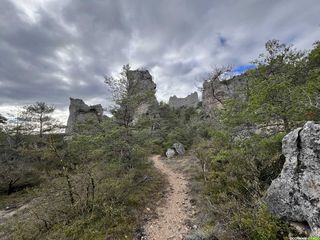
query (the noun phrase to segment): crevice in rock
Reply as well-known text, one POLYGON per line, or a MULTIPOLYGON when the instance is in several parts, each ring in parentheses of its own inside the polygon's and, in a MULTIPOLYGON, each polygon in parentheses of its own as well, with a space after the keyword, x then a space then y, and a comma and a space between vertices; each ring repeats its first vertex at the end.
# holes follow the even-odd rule
POLYGON ((301 152, 302 148, 301 143, 301 138, 300 134, 302 130, 301 128, 298 132, 298 135, 296 140, 297 146, 297 152, 298 150, 297 157, 297 165, 295 170, 295 174, 298 179, 300 173, 302 173, 305 168, 305 167, 302 161, 301 160, 301 152))

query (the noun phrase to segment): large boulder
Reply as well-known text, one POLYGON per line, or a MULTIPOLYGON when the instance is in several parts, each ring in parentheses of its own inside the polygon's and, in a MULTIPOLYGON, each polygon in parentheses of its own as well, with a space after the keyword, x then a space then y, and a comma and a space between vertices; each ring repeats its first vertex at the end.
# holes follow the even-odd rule
POLYGON ((199 102, 198 93, 196 92, 193 93, 184 98, 179 98, 175 96, 170 97, 169 101, 168 103, 170 107, 174 108, 187 107, 191 107, 195 108, 197 107, 199 102))
POLYGON ((83 99, 78 99, 70 98, 69 113, 69 117, 67 123, 66 134, 68 135, 72 135, 77 132, 81 130, 79 126, 86 123, 92 126, 92 128, 85 128, 90 131, 90 129, 94 128, 96 124, 102 121, 103 117, 103 109, 101 105, 99 104, 90 106, 84 103, 83 99))
POLYGON ((185 150, 184 145, 178 142, 173 144, 173 148, 174 148, 178 155, 183 155, 185 154, 185 150))
POLYGON ((296 129, 285 136, 282 142, 282 147, 283 153, 286 159, 282 170, 280 176, 273 181, 267 192, 266 199, 267 204, 271 212, 280 217, 292 222, 307 223, 311 230, 313 236, 320 236, 320 125, 313 122, 307 122, 303 127, 296 129))

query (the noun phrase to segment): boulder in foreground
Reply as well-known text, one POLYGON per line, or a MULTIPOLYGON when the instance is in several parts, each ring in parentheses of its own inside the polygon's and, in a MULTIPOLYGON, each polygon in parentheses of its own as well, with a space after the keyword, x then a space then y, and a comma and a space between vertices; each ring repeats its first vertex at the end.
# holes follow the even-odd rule
POLYGON ((273 181, 267 192, 266 201, 271 212, 280 217, 292 222, 305 223, 310 227, 312 236, 320 236, 320 125, 313 122, 307 122, 303 127, 296 129, 285 136, 282 142, 282 149, 286 159, 280 176, 273 181))

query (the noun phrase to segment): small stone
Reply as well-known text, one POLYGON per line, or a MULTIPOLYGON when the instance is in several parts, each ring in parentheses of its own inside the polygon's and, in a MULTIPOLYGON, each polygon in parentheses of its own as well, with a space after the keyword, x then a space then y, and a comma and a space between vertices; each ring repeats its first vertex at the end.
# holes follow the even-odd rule
POLYGON ((175 156, 175 151, 173 149, 169 148, 168 150, 167 148, 166 154, 167 158, 171 158, 175 156))

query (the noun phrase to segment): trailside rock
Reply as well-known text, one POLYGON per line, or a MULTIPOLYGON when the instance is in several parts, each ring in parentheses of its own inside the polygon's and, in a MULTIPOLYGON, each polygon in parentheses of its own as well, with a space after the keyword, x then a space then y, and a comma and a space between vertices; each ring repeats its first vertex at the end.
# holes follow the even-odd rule
POLYGON ((166 154, 167 158, 172 158, 175 154, 175 150, 171 149, 170 147, 168 150, 167 148, 166 154))
POLYGON ((168 103, 170 107, 174 108, 187 107, 191 107, 195 108, 197 107, 199 102, 198 94, 198 93, 196 92, 192 93, 184 98, 179 98, 175 96, 170 97, 169 101, 168 103))
POLYGON ((286 159, 280 176, 273 181, 267 192, 266 199, 267 204, 271 212, 280 217, 284 218, 289 221, 304 223, 308 223, 313 236, 320 236, 320 125, 313 122, 307 122, 303 127, 296 129, 285 136, 282 142, 282 149, 286 159))
POLYGON ((178 154, 179 155, 183 155, 185 154, 185 150, 184 145, 178 142, 179 143, 175 143, 174 142, 173 147, 178 154))
MULTIPOLYGON (((78 99, 70 98, 69 115, 68 121, 67 124, 66 133, 67 135, 71 135, 75 133, 75 132, 79 130, 78 128, 79 124, 89 123, 92 126, 102 121, 103 117, 103 109, 101 105, 101 104, 89 106, 87 104, 86 105, 82 99, 78 99)), ((88 130, 90 129, 89 127, 88 130)))

